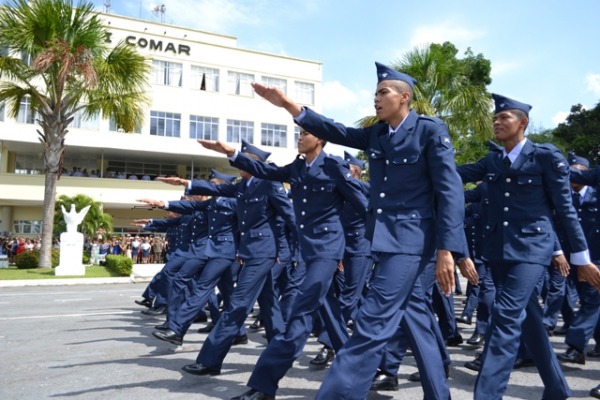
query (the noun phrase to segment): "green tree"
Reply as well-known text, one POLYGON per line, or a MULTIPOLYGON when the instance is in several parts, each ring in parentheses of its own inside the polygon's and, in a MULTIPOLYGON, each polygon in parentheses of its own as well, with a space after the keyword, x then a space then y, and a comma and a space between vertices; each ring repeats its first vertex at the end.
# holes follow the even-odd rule
POLYGON ((61 207, 62 205, 69 212, 72 203, 75 205, 75 209, 79 211, 90 204, 90 208, 84 218, 80 226, 81 232, 88 237, 93 237, 100 228, 109 233, 113 231, 113 221, 111 215, 103 211, 103 206, 101 202, 96 202, 91 197, 81 194, 71 197, 62 194, 56 202, 55 207, 54 228, 53 230, 54 236, 59 236, 61 233, 66 232, 66 225, 61 207))
POLYGON ((82 112, 85 119, 98 114, 105 118, 113 117, 118 125, 129 133, 141 125, 145 106, 149 101, 146 93, 149 66, 144 57, 137 53, 135 48, 122 42, 112 49, 107 46, 108 31, 103 25, 91 3, 80 0, 75 7, 72 0, 11 0, 0 8, 0 48, 10 48, 9 54, 0 56, 0 101, 6 101, 6 109, 12 117, 17 117, 21 100, 28 98, 40 129, 38 133, 43 149, 45 183, 40 267, 50 268, 53 223, 56 198, 56 183, 59 178, 68 127, 77 112, 82 112))
POLYGON ((570 151, 587 158, 594 164, 600 164, 600 102, 593 109, 587 110, 580 104, 572 106, 570 113, 565 122, 558 125, 552 132, 552 136, 564 144, 563 150, 570 151))
MULTIPOLYGON (((456 149, 458 164, 477 160, 487 153, 487 141, 492 140, 492 99, 486 88, 491 82, 491 63, 480 54, 476 55, 469 48, 461 59, 457 57, 458 51, 452 43, 446 42, 442 44, 432 44, 426 48, 417 48, 404 54, 401 59, 391 65, 396 69, 408 74, 417 80, 412 106, 417 113, 438 117, 446 123, 456 149)), ((367 117, 358 121, 358 125, 367 126, 376 122, 376 117, 367 117)))

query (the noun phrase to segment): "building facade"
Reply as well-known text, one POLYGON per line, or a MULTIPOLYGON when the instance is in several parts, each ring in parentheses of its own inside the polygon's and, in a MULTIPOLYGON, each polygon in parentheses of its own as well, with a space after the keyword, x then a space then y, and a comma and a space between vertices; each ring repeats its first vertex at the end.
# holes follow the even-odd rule
MULTIPOLYGON (((152 67, 148 80, 151 100, 140 132, 126 133, 111 120, 74 118, 67 135, 63 174, 58 182, 57 195, 85 194, 103 203, 105 211, 113 215, 115 232, 136 231, 130 221, 135 218, 161 218, 162 212, 136 208, 138 198, 178 199, 182 189, 153 181, 157 176, 206 177, 212 168, 234 174, 226 159, 201 147, 195 139, 222 140, 234 145, 244 139, 272 152, 271 161, 280 164, 290 162, 296 155, 296 143, 299 130, 285 111, 276 109, 253 93, 250 83, 255 81, 279 87, 298 103, 320 110, 322 63, 238 48, 235 37, 214 34, 171 25, 109 14, 99 14, 109 30, 107 41, 111 46, 123 41, 133 46, 147 58, 152 67)), ((38 235, 41 231, 44 184, 42 150, 38 137, 35 117, 26 98, 20 105, 19 115, 16 119, 8 118, 4 104, 0 103, 0 231, 18 235, 38 235)))

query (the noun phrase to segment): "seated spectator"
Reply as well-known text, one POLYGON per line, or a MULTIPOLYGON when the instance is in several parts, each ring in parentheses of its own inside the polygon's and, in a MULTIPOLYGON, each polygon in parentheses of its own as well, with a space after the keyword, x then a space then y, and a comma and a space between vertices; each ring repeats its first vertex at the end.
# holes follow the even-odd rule
POLYGON ((150 181, 151 179, 151 178, 148 174, 144 174, 141 179, 142 180, 146 181, 150 181))
POLYGON ((89 177, 93 178, 97 178, 99 176, 97 175, 95 170, 91 170, 91 173, 90 171, 89 177))
POLYGON ((133 174, 131 174, 128 179, 131 180, 138 180, 138 179, 137 175, 133 174))

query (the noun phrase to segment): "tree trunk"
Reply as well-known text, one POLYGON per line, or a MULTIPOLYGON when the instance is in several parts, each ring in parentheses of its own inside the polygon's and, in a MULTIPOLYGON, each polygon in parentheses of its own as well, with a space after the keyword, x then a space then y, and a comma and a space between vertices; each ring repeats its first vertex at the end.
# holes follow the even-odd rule
POLYGON ((47 171, 45 175, 45 186, 43 211, 42 234, 39 268, 52 268, 52 245, 56 196, 57 174, 49 171, 47 171))

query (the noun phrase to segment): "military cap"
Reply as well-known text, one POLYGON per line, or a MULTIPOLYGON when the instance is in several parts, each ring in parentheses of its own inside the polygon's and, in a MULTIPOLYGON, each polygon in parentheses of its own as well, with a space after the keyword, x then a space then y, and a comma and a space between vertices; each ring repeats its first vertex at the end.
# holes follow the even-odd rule
POLYGON ((236 176, 224 174, 214 169, 211 169, 211 174, 208 179, 219 179, 228 183, 232 183, 237 177, 236 176))
POLYGON ((252 154, 256 156, 262 161, 266 161, 271 154, 270 152, 266 152, 242 139, 241 144, 241 152, 246 153, 252 154))
POLYGON ((503 111, 508 110, 514 109, 522 111, 528 116, 532 106, 509 98, 498 94, 493 93, 492 96, 494 100, 495 104, 495 114, 503 111))
POLYGON ((568 152, 567 159, 570 166, 578 164, 578 165, 582 165, 588 168, 589 168, 589 160, 583 157, 579 156, 572 152, 568 152))
POLYGON ((364 168, 365 162, 360 160, 351 154, 346 151, 344 151, 344 160, 349 163, 352 164, 353 164, 361 168, 364 168))
POLYGON ((385 80, 398 80, 403 81, 409 84, 412 88, 418 82, 414 78, 407 74, 398 71, 381 63, 375 62, 377 70, 378 83, 379 83, 385 80))

